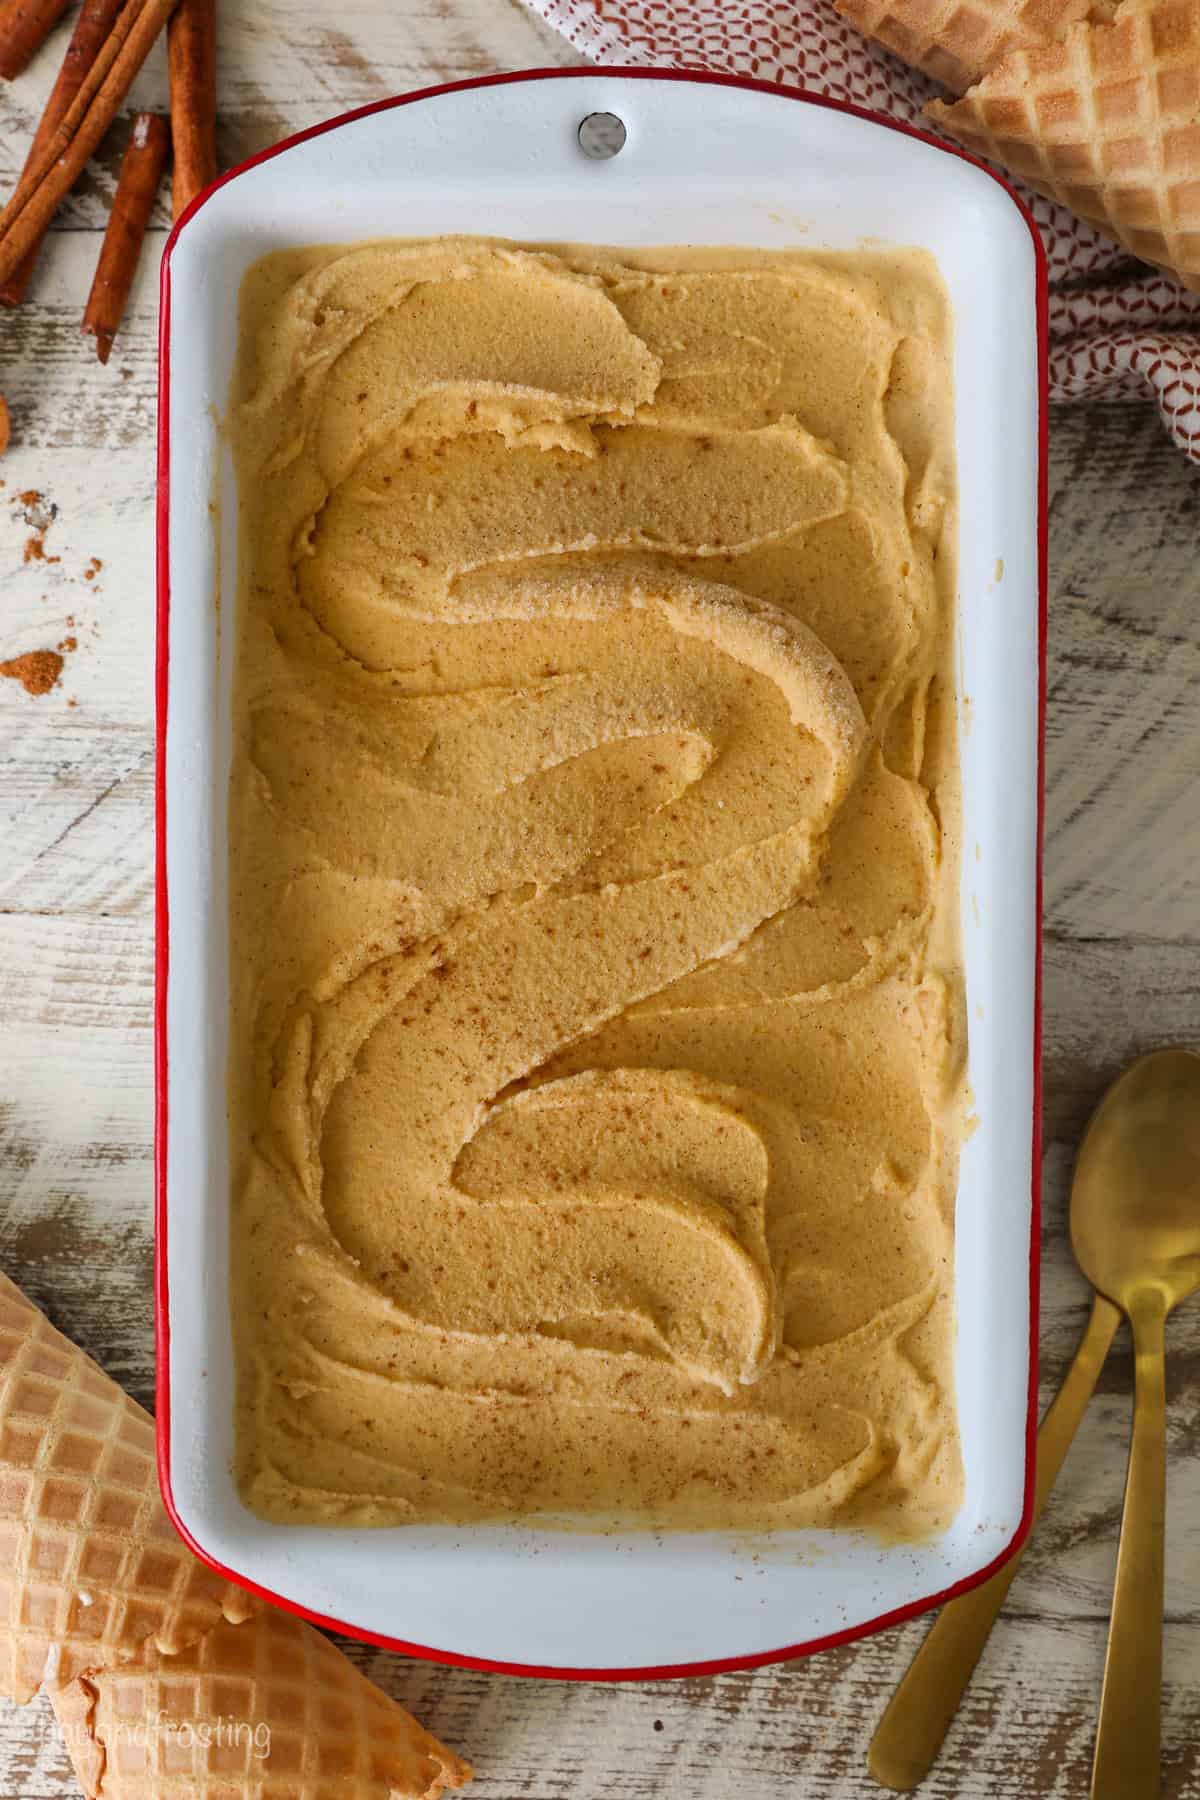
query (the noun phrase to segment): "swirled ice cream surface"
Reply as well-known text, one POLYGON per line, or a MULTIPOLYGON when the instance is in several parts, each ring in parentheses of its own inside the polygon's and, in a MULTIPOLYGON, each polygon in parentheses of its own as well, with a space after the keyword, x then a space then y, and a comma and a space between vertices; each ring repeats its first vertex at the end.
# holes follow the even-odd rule
POLYGON ((917 1537, 945 1526, 962 1498, 953 1390, 953 1218, 966 1066, 958 921, 959 791, 955 726, 953 430, 948 303, 933 263, 920 252, 616 251, 444 239, 286 251, 255 265, 242 290, 242 350, 232 410, 241 535, 230 822, 232 1237, 239 1483, 249 1505, 274 1520, 347 1524, 518 1517, 712 1529, 862 1523, 917 1537))

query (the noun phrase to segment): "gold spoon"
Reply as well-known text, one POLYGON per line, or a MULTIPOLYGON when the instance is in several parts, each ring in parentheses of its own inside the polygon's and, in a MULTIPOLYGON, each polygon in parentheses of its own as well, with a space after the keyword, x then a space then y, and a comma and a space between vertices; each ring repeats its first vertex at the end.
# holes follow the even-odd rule
MULTIPOLYGON (((988 1581, 944 1607, 882 1717, 868 1752, 869 1773, 882 1785, 903 1792, 916 1787, 932 1766, 1019 1566, 1023 1549, 988 1581)), ((1086 1330, 1061 1390, 1044 1417, 1038 1436, 1037 1475, 1031 1527, 1041 1515, 1089 1401, 1121 1318, 1118 1309, 1102 1293, 1095 1293, 1086 1330)), ((1071 1197, 1073 1238, 1076 1220, 1100 1210, 1104 1203, 1097 1190, 1091 1146, 1093 1130, 1103 1121, 1106 1133, 1121 1116, 1127 1082, 1146 1079, 1141 1071, 1163 1059, 1184 1058, 1197 1093, 1200 1059, 1187 1052, 1165 1051, 1140 1060, 1107 1092, 1091 1124, 1077 1163, 1071 1197)), ((1178 1170, 1174 1183, 1176 1207, 1182 1215, 1196 1186, 1196 1170, 1178 1170)))
POLYGON ((1160 1722, 1166 1462, 1164 1323, 1171 1310, 1200 1287, 1200 1055, 1176 1048, 1148 1055, 1133 1065, 1102 1102, 1083 1141, 1075 1185, 1087 1194, 1088 1204, 1072 1207, 1071 1234, 1076 1257, 1091 1282, 1119 1305, 1131 1322, 1135 1352, 1134 1422, 1091 1788, 1092 1800, 1152 1800, 1160 1791, 1160 1722))

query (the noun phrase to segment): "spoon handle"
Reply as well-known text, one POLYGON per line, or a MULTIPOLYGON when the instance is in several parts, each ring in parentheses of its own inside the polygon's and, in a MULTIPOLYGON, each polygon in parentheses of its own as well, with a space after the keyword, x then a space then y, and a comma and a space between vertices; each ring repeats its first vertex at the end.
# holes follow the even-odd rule
MULTIPOLYGON (((917 1786, 933 1764, 1019 1565, 1023 1549, 984 1583, 944 1607, 891 1700, 872 1739, 868 1755, 869 1773, 882 1785, 904 1792, 917 1786)), ((1122 1316, 1109 1300, 1096 1293, 1089 1319, 1069 1372, 1041 1424, 1038 1437, 1036 1486, 1031 1529, 1044 1507, 1088 1403, 1122 1316)))
POLYGON ((1135 1410, 1121 1533, 1091 1786, 1092 1800, 1153 1800, 1160 1792, 1160 1739, 1166 1466, 1164 1336, 1166 1305, 1160 1291, 1147 1288, 1135 1293, 1129 1309, 1135 1344, 1135 1410))

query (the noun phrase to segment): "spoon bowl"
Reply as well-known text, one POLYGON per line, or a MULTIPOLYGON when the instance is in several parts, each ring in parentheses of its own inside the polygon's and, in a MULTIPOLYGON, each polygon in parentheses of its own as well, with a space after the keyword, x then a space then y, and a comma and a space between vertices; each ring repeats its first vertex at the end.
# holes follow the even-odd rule
POLYGON ((1081 1146, 1075 1172, 1070 1219, 1072 1244, 1079 1264, 1091 1283, 1129 1313, 1136 1294, 1146 1289, 1157 1290, 1167 1313, 1200 1287, 1200 1054, 1173 1047, 1140 1058, 1110 1087, 1093 1116, 1081 1146))

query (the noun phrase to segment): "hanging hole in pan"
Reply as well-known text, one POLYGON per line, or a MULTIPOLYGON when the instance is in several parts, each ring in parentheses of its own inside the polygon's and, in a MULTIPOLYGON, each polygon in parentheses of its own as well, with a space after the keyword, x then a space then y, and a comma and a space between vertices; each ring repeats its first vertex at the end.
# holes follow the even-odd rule
POLYGON ((586 116, 581 122, 578 129, 578 140, 583 153, 592 160, 607 160, 616 156, 624 147, 627 137, 626 127, 621 117, 609 112, 595 112, 586 116))

